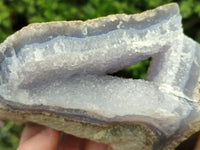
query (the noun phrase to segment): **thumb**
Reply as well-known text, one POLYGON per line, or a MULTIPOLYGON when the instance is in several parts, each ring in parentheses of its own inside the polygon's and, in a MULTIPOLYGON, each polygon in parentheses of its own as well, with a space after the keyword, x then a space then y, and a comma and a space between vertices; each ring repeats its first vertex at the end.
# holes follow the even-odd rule
POLYGON ((47 128, 44 129, 37 134, 30 138, 26 141, 19 145, 20 146, 16 149, 19 150, 55 150, 57 149, 60 137, 60 132, 53 129, 47 128))

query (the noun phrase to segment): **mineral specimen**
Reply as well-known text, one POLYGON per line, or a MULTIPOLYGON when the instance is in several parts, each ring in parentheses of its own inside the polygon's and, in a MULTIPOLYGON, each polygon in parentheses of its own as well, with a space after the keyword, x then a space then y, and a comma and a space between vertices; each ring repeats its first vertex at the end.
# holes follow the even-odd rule
POLYGON ((186 139, 196 132, 200 131, 199 92, 200 57, 200 45, 183 34, 181 18, 177 4, 173 3, 159 7, 153 10, 147 11, 141 14, 132 15, 118 14, 87 21, 85 22, 79 21, 39 23, 32 24, 24 28, 7 38, 0 46, 0 119, 5 120, 12 120, 19 123, 32 122, 48 126, 79 137, 86 138, 99 142, 110 144, 114 150, 155 149, 173 149, 186 139), (109 74, 125 68, 149 57, 153 58, 147 74, 147 80, 137 80, 114 77, 109 74))

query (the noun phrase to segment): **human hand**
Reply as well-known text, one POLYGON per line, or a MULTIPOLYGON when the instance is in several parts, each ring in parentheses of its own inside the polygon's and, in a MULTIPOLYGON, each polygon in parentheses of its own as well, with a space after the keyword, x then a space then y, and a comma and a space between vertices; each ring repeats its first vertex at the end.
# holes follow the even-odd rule
POLYGON ((37 125, 33 124, 27 124, 22 133, 19 146, 17 149, 18 150, 84 150, 111 150, 111 148, 107 145, 94 142, 89 140, 83 139, 78 138, 70 135, 64 134, 63 134, 62 138, 60 138, 61 133, 60 132, 53 129, 42 126, 37 125))
MULTIPOLYGON (((34 124, 27 124, 22 133, 19 146, 17 149, 18 150, 84 150, 111 150, 111 148, 107 145, 98 143, 84 139, 81 139, 70 135, 64 134, 61 139, 60 137, 61 133, 58 131, 42 126, 34 124)), ((200 150, 200 135, 195 146, 194 150, 200 150)))

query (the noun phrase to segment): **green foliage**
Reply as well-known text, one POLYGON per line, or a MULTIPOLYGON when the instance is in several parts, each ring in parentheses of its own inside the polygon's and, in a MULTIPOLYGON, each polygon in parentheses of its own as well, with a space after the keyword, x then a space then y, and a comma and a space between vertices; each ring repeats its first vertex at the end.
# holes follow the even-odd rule
MULTIPOLYGON (((14 0, 0 0, 0 43, 8 36, 23 27, 31 23, 38 22, 42 22, 64 20, 85 20, 117 13, 123 13, 132 14, 141 12, 145 10, 154 8, 160 5, 165 4, 171 2, 178 2, 181 12, 183 16, 183 25, 185 33, 199 42, 200 42, 200 2, 196 0, 135 0, 67 0, 14 0)), ((10 122, 6 122, 5 125, 0 128, 0 150, 15 150, 18 143, 19 134, 22 128, 21 126, 17 126, 10 122)), ((123 70, 116 73, 114 75, 130 78, 131 77, 136 79, 140 78, 144 79, 148 67, 150 62, 150 59, 141 62, 136 65, 123 70)))
POLYGON ((1 0, 0 2, 0 42, 8 36, 8 35, 12 33, 11 24, 10 20, 9 19, 10 11, 9 13, 9 8, 6 6, 4 4, 1 0))
POLYGON ((150 59, 144 60, 140 62, 135 65, 129 67, 117 72, 112 74, 114 76, 116 76, 126 78, 141 79, 145 79, 146 77, 146 73, 150 64, 150 62, 152 58, 148 58, 150 59))
POLYGON ((35 22, 42 22, 62 20, 85 20, 102 16, 105 16, 111 14, 120 13, 124 13, 131 14, 140 12, 145 10, 154 8, 160 5, 165 4, 171 2, 178 2, 184 19, 183 21, 185 29, 186 34, 187 34, 193 38, 199 40, 199 30, 197 27, 200 23, 200 2, 193 0, 164 0, 166 1, 160 0, 75 0, 71 1, 61 0, 36 0, 32 1, 28 0, 0 0, 0 42, 2 42, 7 36, 23 27, 28 24, 35 22), (190 29, 194 27, 193 32, 190 29))
POLYGON ((19 140, 19 137, 22 130, 23 126, 16 125, 12 122, 5 122, 4 125, 1 121, 0 136, 0 150, 15 150, 17 148, 19 140))

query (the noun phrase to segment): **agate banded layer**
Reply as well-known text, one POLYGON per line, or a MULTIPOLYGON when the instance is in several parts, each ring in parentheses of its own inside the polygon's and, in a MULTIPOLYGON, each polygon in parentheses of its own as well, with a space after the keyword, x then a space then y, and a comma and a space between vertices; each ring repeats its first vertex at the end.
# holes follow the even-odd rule
POLYGON ((131 149, 169 149, 175 147, 186 138, 200 130, 195 126, 199 124, 199 91, 200 45, 183 34, 181 18, 177 4, 169 4, 141 14, 131 15, 113 15, 83 22, 79 21, 38 23, 27 26, 9 37, 0 45, 0 119, 11 120, 22 122, 33 122, 49 126, 80 137, 87 138, 104 143, 109 144, 115 149, 131 149), (152 61, 148 71, 146 80, 137 80, 114 77, 109 74, 135 64, 152 56, 152 61), (14 117, 7 117, 6 114, 14 115, 14 117))

